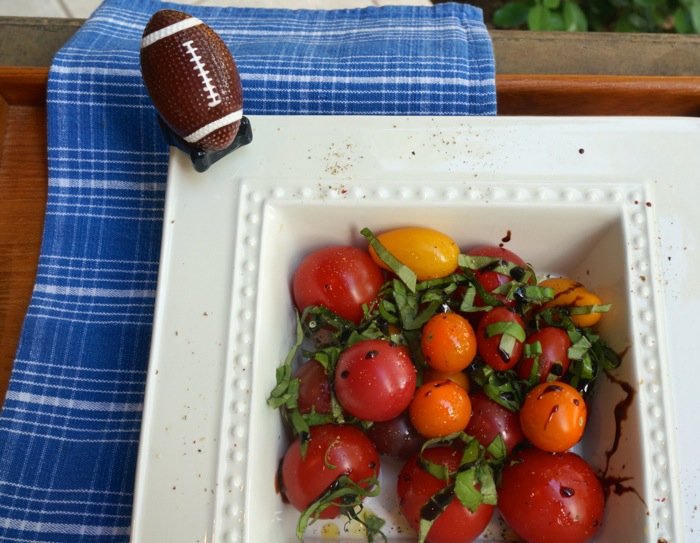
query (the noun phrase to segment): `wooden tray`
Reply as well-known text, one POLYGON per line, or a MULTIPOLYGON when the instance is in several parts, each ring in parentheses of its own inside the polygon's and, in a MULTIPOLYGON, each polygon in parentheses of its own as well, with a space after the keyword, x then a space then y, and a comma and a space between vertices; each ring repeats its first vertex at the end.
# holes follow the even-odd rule
MULTIPOLYGON (((0 297, 0 400, 5 396, 23 320, 31 295, 37 267, 46 201, 48 173, 46 151, 46 89, 49 68, 0 67, 0 208, 0 297)), ((500 115, 617 115, 700 116, 700 77, 663 77, 532 75, 498 75, 496 79, 500 115)))

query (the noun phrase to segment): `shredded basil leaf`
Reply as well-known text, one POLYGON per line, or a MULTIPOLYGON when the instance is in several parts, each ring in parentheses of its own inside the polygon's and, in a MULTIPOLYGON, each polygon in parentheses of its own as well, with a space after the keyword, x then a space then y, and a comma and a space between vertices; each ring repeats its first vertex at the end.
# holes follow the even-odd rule
POLYGON ((404 282, 406 286, 411 292, 415 292, 417 279, 416 274, 409 267, 402 263, 387 250, 368 228, 362 228, 361 233, 368 241, 381 261, 404 282))

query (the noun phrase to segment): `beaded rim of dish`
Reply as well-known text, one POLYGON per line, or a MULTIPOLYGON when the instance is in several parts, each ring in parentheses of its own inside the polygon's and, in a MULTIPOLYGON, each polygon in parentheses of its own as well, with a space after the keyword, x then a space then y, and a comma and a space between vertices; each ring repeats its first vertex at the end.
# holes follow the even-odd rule
POLYGON ((228 441, 227 452, 220 470, 224 490, 218 508, 222 541, 234 543, 244 541, 246 480, 247 459, 245 453, 250 432, 249 410, 251 401, 265 402, 267 398, 251 398, 256 297, 256 292, 263 287, 258 272, 265 206, 297 203, 331 205, 335 203, 403 202, 409 205, 520 205, 525 204, 551 206, 574 204, 584 206, 615 205, 623 219, 627 244, 628 287, 632 293, 632 324, 635 341, 633 357, 636 362, 639 381, 638 393, 644 432, 649 438, 643 440, 644 456, 650 460, 651 480, 647 482, 648 508, 647 523, 652 540, 676 540, 672 512, 679 504, 674 503, 670 462, 671 452, 667 431, 670 398, 664 396, 662 376, 665 359, 658 340, 661 329, 657 317, 657 291, 655 273, 643 273, 654 269, 648 205, 649 196, 644 185, 548 184, 544 186, 504 183, 445 183, 436 188, 415 183, 371 183, 361 182, 333 183, 303 182, 257 182, 242 182, 236 245, 238 249, 233 272, 236 278, 231 321, 236 323, 236 330, 232 332, 232 364, 226 397, 229 425, 222 438, 228 441))

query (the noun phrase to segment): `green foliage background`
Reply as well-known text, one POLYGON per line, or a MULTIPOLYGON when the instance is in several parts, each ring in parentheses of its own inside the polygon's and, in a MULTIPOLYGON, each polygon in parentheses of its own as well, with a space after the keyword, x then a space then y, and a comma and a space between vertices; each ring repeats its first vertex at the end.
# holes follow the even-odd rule
POLYGON ((597 31, 630 32, 700 33, 700 0, 510 0, 493 13, 493 25, 498 28, 516 28, 545 31, 597 31))

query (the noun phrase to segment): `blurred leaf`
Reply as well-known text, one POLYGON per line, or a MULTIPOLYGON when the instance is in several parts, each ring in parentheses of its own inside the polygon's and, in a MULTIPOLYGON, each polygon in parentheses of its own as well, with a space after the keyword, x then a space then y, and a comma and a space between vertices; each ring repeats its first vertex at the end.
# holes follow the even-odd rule
POLYGON ((696 0, 689 9, 690 17, 695 34, 696 33, 700 32, 700 1, 696 0))
POLYGON ((543 3, 544 7, 551 11, 558 9, 560 5, 560 0, 543 0, 543 3))
POLYGON ((626 13, 616 22, 614 30, 617 32, 647 32, 647 27, 646 20, 638 14, 633 12, 626 13))
POLYGON ((678 7, 673 15, 673 20, 675 29, 677 33, 684 34, 688 34, 694 32, 693 26, 690 14, 687 10, 682 7, 678 7))
POLYGON ((620 9, 630 8, 633 4, 633 0, 610 0, 610 4, 615 8, 620 9))
POLYGON ((653 9, 659 6, 669 5, 669 0, 633 0, 634 5, 647 9, 653 9))
POLYGON ((586 15, 578 4, 569 0, 565 0, 563 6, 563 11, 564 29, 567 31, 577 31, 584 32, 588 30, 588 23, 586 15))
POLYGON ((528 15, 528 26, 530 30, 537 31, 556 31, 563 30, 563 19, 560 14, 550 11, 541 4, 537 4, 530 11, 528 15))
POLYGON ((509 2, 494 12, 493 17, 493 24, 498 27, 514 28, 519 27, 527 23, 528 19, 529 6, 523 2, 509 2))

